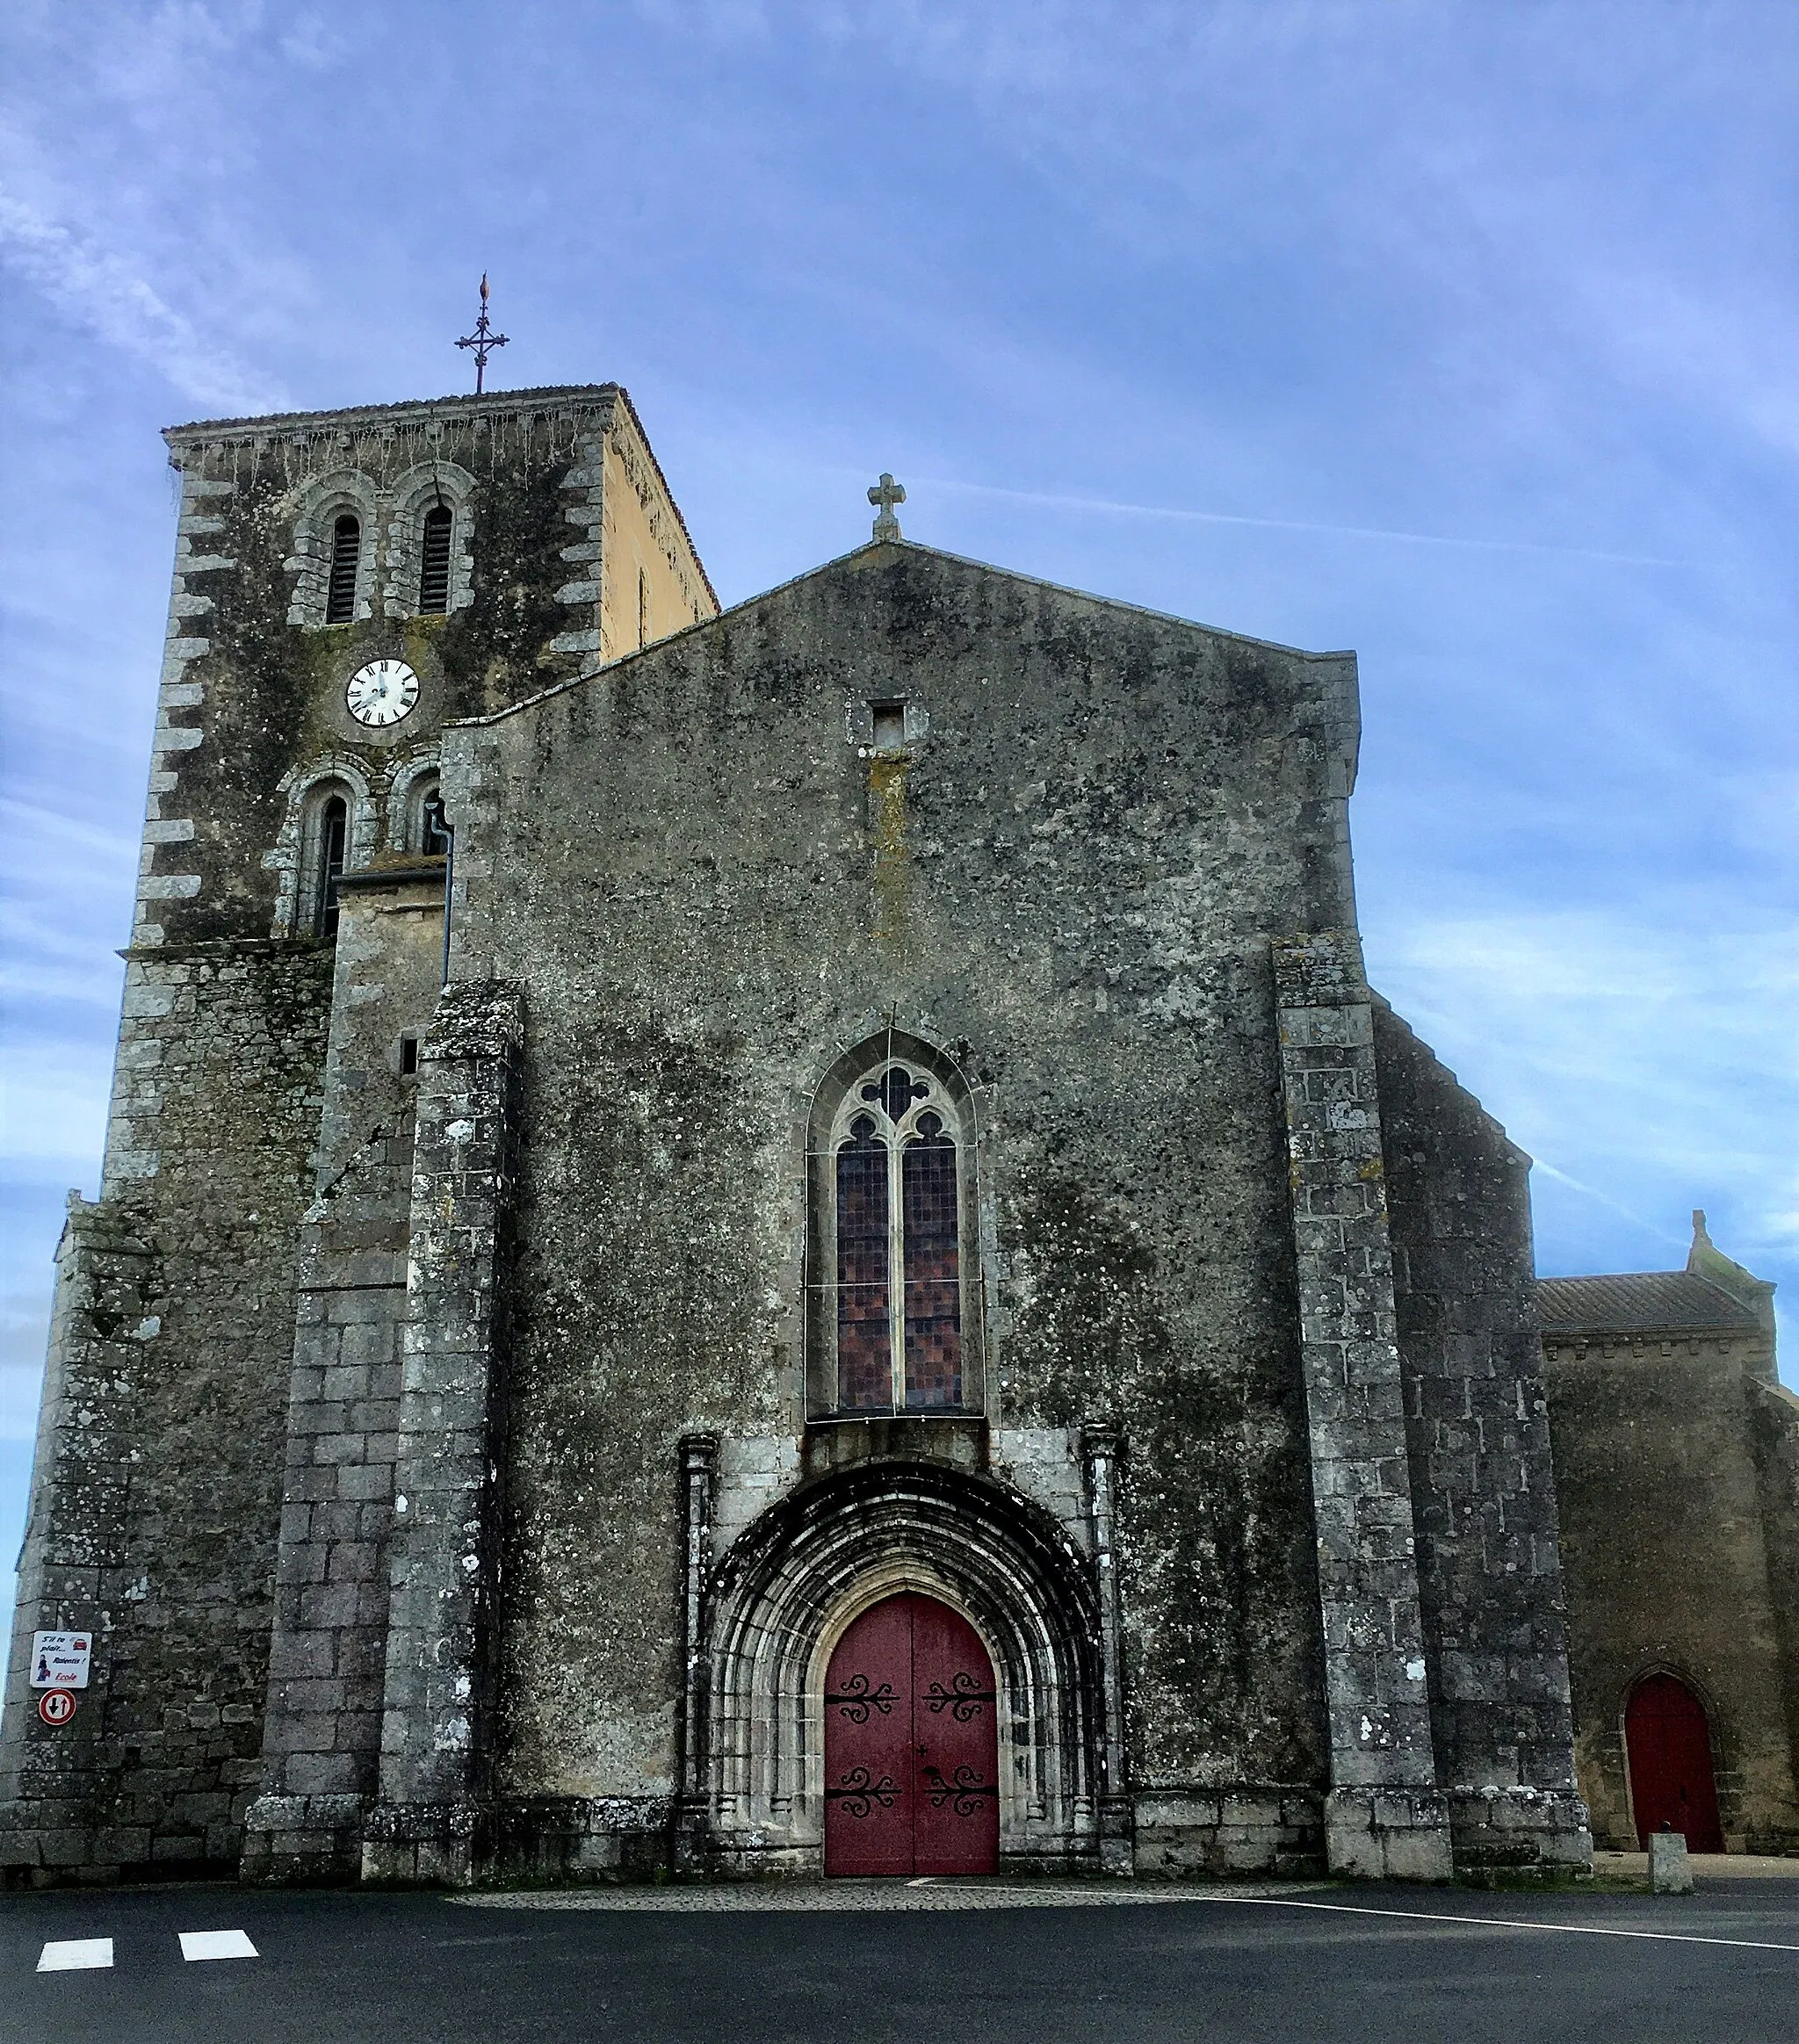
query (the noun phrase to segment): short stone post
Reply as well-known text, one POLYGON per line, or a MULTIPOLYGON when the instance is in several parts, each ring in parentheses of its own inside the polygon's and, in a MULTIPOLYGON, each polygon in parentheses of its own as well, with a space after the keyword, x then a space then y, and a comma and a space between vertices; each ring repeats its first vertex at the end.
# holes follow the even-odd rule
POLYGON ((1681 1895, 1694 1893, 1694 1881, 1685 1835, 1666 1829, 1649 1835, 1649 1860, 1651 1884, 1652 1893, 1681 1895))
POLYGON ((1449 1879, 1453 1870, 1448 1802, 1435 1779, 1405 1424, 1370 1003, 1355 933, 1340 930, 1275 943, 1274 958, 1301 1320, 1301 1359, 1309 1431, 1331 1768, 1326 1816, 1327 1863, 1333 1872, 1374 1878, 1449 1879))
POLYGON ((507 982, 449 985, 420 1052, 406 1331, 394 1495, 379 1803, 365 1820, 363 1878, 466 1883, 482 1853, 488 1819, 505 1427, 505 1289, 513 1190, 517 1082, 524 1038, 521 992, 507 982))

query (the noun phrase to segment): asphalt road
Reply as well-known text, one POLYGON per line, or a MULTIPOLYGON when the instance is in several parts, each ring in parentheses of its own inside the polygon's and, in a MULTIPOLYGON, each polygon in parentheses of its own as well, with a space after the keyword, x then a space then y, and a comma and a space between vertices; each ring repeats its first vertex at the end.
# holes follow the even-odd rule
POLYGON ((1080 1908, 807 1911, 494 1908, 415 1894, 276 1894, 216 1887, 0 1896, 0 2040, 95 2040, 103 2044, 1794 2044, 1799 2038, 1799 1880, 1714 1883, 1696 1896, 1475 1895, 1454 1890, 1311 1889, 1278 1903, 1222 1900, 1080 1908), (111 1966, 38 1972, 46 1943, 112 1939, 111 1966), (241 1932, 257 1956, 184 1960, 181 1932, 241 1932), (1658 1932, 1649 1938, 1580 1934, 1575 1928, 1658 1932), (1507 1928, 1506 1918, 1553 1928, 1507 1928))

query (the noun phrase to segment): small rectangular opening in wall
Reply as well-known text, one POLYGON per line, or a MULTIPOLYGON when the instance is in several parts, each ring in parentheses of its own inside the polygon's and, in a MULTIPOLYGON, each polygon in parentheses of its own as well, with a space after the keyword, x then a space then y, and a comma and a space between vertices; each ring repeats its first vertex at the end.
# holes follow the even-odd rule
POLYGON ((399 1070, 401 1076, 415 1076, 418 1071, 419 1039, 415 1035, 407 1034, 401 1036, 399 1047, 399 1070))
POLYGON ((901 701, 874 702, 871 705, 872 723, 872 741, 875 749, 896 749, 903 746, 905 738, 905 703, 901 701))

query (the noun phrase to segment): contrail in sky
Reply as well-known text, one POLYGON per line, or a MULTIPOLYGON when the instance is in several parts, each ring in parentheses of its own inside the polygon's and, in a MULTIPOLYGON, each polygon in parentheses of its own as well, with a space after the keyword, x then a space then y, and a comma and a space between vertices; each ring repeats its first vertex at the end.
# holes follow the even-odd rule
POLYGON ((1058 508, 1122 516, 1307 532, 1475 550, 1538 553, 1587 559, 1626 565, 1694 569, 1704 565, 1689 561, 1528 541, 1464 538, 1342 524, 1253 516, 1014 489, 949 479, 925 477, 919 479, 924 486, 1058 508))

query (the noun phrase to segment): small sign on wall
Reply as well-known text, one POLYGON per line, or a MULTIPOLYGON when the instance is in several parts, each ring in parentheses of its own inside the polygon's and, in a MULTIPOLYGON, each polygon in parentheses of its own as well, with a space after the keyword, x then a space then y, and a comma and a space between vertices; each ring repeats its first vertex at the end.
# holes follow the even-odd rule
POLYGON ((88 1632, 38 1631, 33 1634, 30 1682, 32 1688, 60 1690, 85 1688, 89 1685, 91 1637, 88 1632))

